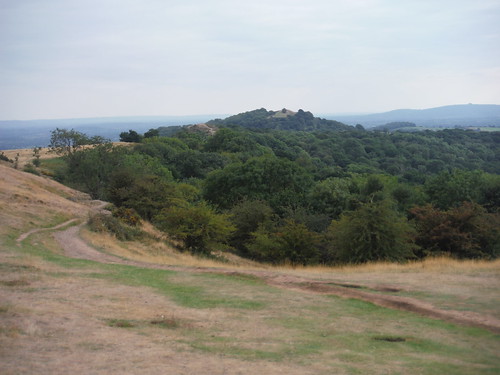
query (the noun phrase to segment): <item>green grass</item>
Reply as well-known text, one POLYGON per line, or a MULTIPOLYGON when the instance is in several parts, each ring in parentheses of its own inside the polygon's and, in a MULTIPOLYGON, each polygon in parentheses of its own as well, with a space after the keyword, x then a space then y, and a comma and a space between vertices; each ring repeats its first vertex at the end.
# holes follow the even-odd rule
MULTIPOLYGON (((490 298, 482 296, 470 296, 466 298, 460 295, 447 294, 441 293, 434 293, 426 291, 413 291, 409 292, 403 291, 397 293, 398 296, 415 298, 424 301, 429 302, 437 308, 445 310, 465 311, 469 311, 481 313, 487 313, 500 318, 500 299, 490 298)), ((494 281, 491 286, 484 286, 485 296, 487 296, 486 291, 488 291, 491 295, 495 295, 496 291, 494 281)), ((380 293, 383 294, 394 294, 392 293, 380 293)))
MULTIPOLYGON (((194 276, 192 284, 174 282, 170 279, 178 273, 174 271, 147 269, 130 266, 115 266, 102 266, 112 272, 103 273, 89 274, 90 277, 110 279, 123 284, 135 286, 144 286, 156 289, 159 292, 171 298, 178 304, 185 307, 204 309, 221 307, 225 308, 240 309, 262 309, 265 305, 263 302, 232 296, 219 295, 197 283, 194 276)), ((210 279, 212 276, 208 274, 207 278, 210 279)))
POLYGON ((46 174, 52 177, 58 178, 62 178, 66 174, 66 170, 68 167, 66 161, 61 157, 53 157, 55 158, 41 159, 40 169, 46 174))

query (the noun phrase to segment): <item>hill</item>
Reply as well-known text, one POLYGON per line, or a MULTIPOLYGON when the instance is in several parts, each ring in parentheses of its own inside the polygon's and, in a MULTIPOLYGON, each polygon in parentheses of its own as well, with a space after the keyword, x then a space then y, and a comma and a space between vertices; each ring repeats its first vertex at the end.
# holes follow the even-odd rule
POLYGON ((326 118, 333 119, 352 125, 360 124, 368 128, 394 122, 411 122, 423 127, 465 127, 500 126, 500 105, 489 105, 467 104, 465 105, 454 105, 444 106, 426 109, 401 109, 380 113, 364 115, 343 116, 325 115, 326 118))
POLYGON ((278 111, 269 111, 264 108, 242 113, 222 119, 217 119, 207 122, 208 125, 217 126, 229 126, 234 125, 252 129, 263 129, 286 130, 303 131, 326 130, 335 130, 335 131, 352 129, 352 127, 336 121, 315 117, 311 112, 307 112, 300 109, 296 112, 285 109, 278 111))
POLYGON ((4 374, 92 374, 197 373, 209 374, 234 373, 249 375, 281 373, 296 375, 308 374, 357 373, 384 374, 395 371, 402 374, 435 374, 436 370, 460 375, 496 373, 500 367, 498 359, 498 262, 462 262, 440 259, 402 265, 381 264, 340 268, 259 268, 212 262, 200 258, 186 257, 156 242, 120 241, 105 232, 90 232, 84 222, 104 203, 91 201, 88 196, 48 179, 21 172, 0 163, 0 293, 0 358, 4 374))

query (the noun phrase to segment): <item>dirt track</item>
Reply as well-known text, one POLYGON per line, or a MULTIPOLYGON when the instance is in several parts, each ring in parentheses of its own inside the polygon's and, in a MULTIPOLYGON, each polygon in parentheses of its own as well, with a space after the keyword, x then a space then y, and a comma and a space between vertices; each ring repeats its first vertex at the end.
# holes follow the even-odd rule
MULTIPOLYGON (((458 324, 484 328, 496 333, 500 333, 500 321, 493 317, 471 312, 439 309, 429 303, 413 298, 397 296, 398 288, 387 285, 381 287, 377 285, 362 287, 358 285, 320 281, 310 278, 295 276, 271 271, 235 270, 216 268, 184 267, 154 264, 125 259, 98 251, 81 239, 79 233, 83 223, 54 233, 54 236, 64 250, 65 254, 69 257, 91 260, 102 263, 119 264, 129 265, 146 268, 172 270, 182 270, 192 272, 204 272, 228 274, 239 274, 250 275, 260 278, 270 285, 277 287, 318 294, 334 295, 345 298, 352 298, 370 302, 379 306, 413 312, 425 316, 443 320, 458 324)), ((18 242, 23 240, 36 231, 31 231, 20 236, 18 242)), ((103 201, 96 204, 92 210, 101 210, 104 205, 103 201)), ((58 229, 75 222, 72 220, 50 229, 58 229)))

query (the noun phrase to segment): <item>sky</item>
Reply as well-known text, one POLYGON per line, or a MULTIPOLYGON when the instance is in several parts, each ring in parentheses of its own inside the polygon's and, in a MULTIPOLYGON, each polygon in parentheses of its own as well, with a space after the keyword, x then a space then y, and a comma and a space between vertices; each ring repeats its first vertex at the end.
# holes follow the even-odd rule
POLYGON ((302 109, 316 114, 339 113, 371 113, 403 108, 421 109, 453 104, 500 104, 500 0, 254 0, 250 1, 210 0, 0 0, 0 120, 158 115, 234 114, 264 107, 269 110, 302 109))

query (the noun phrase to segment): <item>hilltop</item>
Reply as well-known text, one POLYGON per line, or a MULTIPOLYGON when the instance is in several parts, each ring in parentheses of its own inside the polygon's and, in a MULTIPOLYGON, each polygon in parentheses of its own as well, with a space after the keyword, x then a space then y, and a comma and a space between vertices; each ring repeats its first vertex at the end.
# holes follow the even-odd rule
POLYGON ((352 129, 352 127, 336 121, 315 117, 311 112, 307 112, 300 109, 296 112, 291 111, 284 108, 280 111, 269 111, 264 108, 242 113, 222 119, 217 119, 207 122, 208 125, 217 126, 239 126, 252 129, 264 129, 287 130, 302 131, 325 130, 334 130, 336 131, 352 129))

